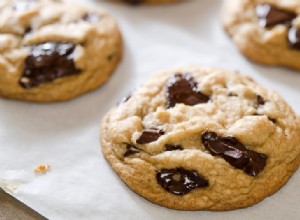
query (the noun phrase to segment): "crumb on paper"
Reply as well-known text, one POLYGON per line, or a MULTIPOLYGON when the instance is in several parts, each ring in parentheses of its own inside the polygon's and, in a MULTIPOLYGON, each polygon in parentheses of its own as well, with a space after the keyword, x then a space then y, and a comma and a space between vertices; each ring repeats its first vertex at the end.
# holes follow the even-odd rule
POLYGON ((37 174, 45 174, 50 171, 51 168, 50 165, 40 165, 34 169, 34 172, 37 174))

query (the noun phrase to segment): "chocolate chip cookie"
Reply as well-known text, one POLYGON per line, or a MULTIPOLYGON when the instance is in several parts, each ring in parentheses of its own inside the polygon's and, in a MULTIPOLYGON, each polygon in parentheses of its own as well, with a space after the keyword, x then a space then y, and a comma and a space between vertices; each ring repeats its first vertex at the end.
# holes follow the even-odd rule
POLYGON ((107 81, 110 75, 119 62, 122 54, 122 42, 120 33, 117 25, 113 18, 108 14, 100 9, 91 9, 77 4, 73 1, 55 0, 6 0, 0 2, 0 96, 15 99, 42 102, 47 102, 67 100, 94 89, 107 81))
POLYGON ((105 116, 102 123, 101 136, 102 150, 104 155, 114 170, 126 184, 135 192, 152 202, 169 208, 183 210, 228 210, 250 206, 271 195, 284 185, 299 166, 300 158, 300 121, 293 111, 277 93, 261 87, 250 78, 239 74, 217 69, 190 67, 186 67, 166 71, 155 74, 142 86, 121 102, 105 116))
POLYGON ((250 59, 256 62, 269 65, 279 65, 295 69, 300 70, 300 15, 300 0, 292 0, 288 1, 284 0, 225 0, 223 10, 222 19, 225 29, 244 55, 250 59))

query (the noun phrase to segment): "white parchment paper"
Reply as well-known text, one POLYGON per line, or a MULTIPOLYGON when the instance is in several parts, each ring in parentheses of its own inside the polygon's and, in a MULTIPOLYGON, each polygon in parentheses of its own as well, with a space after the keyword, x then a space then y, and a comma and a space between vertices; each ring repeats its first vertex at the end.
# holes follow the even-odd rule
POLYGON ((13 183, 12 189, 18 188, 15 192, 15 196, 48 218, 61 220, 70 219, 74 220, 85 219, 141 219, 145 220, 156 219, 176 220, 203 219, 216 220, 231 219, 281 220, 283 219, 296 220, 300 218, 300 172, 296 173, 284 188, 273 196, 250 208, 227 212, 186 212, 171 210, 152 204, 134 193, 125 186, 114 173, 100 152, 99 135, 100 122, 105 113, 133 88, 139 85, 153 72, 172 67, 190 64, 195 64, 237 70, 250 75, 257 81, 265 86, 278 91, 300 115, 300 73, 280 68, 265 67, 250 62, 243 57, 224 32, 219 21, 221 0, 195 0, 180 4, 167 6, 135 7, 112 3, 112 1, 80 0, 94 6, 101 5, 109 10, 118 20, 124 36, 125 46, 124 59, 108 83, 96 91, 69 102, 53 104, 38 104, 0 99, 0 182, 13 183), (34 175, 33 169, 40 164, 49 164, 52 168, 51 172, 41 176, 34 175))

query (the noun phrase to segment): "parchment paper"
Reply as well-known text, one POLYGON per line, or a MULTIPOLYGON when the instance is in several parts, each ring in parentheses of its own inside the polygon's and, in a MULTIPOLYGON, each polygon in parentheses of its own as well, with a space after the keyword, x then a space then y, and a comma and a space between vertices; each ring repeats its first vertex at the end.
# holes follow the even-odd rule
POLYGON ((114 173, 100 152, 99 134, 100 122, 105 113, 133 88, 139 85, 153 72, 172 67, 191 64, 225 68, 231 70, 238 70, 253 77, 257 81, 265 86, 278 91, 296 111, 300 115, 300 73, 281 68, 266 67, 254 64, 245 59, 224 32, 219 21, 221 0, 195 0, 180 4, 165 6, 151 6, 131 7, 106 1, 81 1, 86 4, 101 5, 109 10, 117 19, 123 32, 125 44, 124 59, 108 83, 96 91, 69 102, 53 104, 38 104, 0 99, 0 183, 6 182, 12 185, 10 189, 16 197, 50 219, 67 220, 92 219, 139 219, 148 220, 152 219, 177 220, 201 219, 218 220, 228 219, 295 220, 300 218, 300 171, 275 195, 250 208, 228 212, 187 212, 171 210, 152 204, 129 190, 114 173), (34 168, 41 164, 49 164, 52 169, 48 174, 36 176, 33 172, 34 168))

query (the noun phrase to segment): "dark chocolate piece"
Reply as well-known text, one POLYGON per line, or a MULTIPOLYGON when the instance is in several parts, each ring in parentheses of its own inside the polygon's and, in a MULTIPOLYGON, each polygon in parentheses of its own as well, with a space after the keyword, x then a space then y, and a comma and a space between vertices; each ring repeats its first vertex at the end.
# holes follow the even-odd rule
POLYGON ((258 153, 254 151, 246 149, 244 145, 237 140, 236 138, 232 137, 225 137, 219 136, 214 132, 207 132, 202 133, 202 142, 204 146, 212 155, 221 157, 234 167, 242 170, 246 173, 251 176, 257 176, 264 168, 266 164, 267 156, 261 153, 258 153))
POLYGON ((288 34, 288 39, 289 47, 293 49, 300 50, 300 29, 297 28, 293 26, 292 25, 289 29, 288 34))
POLYGON ((179 168, 175 169, 163 169, 159 171, 158 171, 156 176, 158 184, 163 187, 167 191, 176 195, 184 195, 197 188, 204 188, 209 186, 209 184, 207 180, 196 172, 196 171, 191 170, 187 170, 183 168, 179 168))
POLYGON ((165 147, 165 151, 170 151, 183 150, 183 147, 180 145, 166 144, 165 147))
POLYGON ((294 19, 297 17, 297 14, 291 11, 286 10, 282 9, 270 4, 258 4, 256 10, 257 16, 259 19, 259 25, 262 27, 271 27, 280 24, 288 24, 294 19))
POLYGON ((183 103, 183 104, 192 106, 201 103, 206 103, 208 102, 210 98, 206 95, 200 92, 197 87, 197 84, 192 76, 188 73, 184 74, 185 75, 177 73, 170 77, 167 83, 167 108, 169 108, 173 107, 178 103, 183 103))
POLYGON ((165 134, 163 131, 155 128, 149 128, 151 129, 147 129, 143 130, 141 135, 137 140, 136 142, 139 144, 145 144, 150 143, 155 141, 161 136, 165 134))
POLYGON ((24 88, 27 89, 38 86, 42 83, 50 82, 58 78, 71 75, 78 74, 81 70, 77 69, 74 63, 73 58, 73 53, 76 45, 72 43, 52 42, 49 42, 31 46, 31 50, 30 55, 26 58, 25 63, 24 71, 22 76, 19 81, 20 85, 24 88))
POLYGON ((125 151, 124 157, 128 157, 129 156, 140 152, 141 151, 134 146, 129 144, 127 144, 126 149, 126 153, 125 151))

